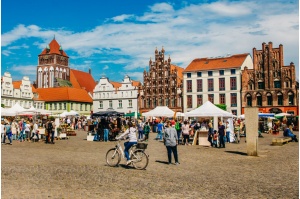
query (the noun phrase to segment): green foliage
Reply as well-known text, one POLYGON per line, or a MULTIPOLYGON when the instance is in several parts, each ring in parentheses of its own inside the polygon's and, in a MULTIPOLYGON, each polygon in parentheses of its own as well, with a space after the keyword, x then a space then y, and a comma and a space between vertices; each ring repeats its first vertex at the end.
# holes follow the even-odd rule
POLYGON ((221 109, 227 111, 227 105, 223 104, 216 104, 214 105, 221 109))
POLYGON ((3 104, 0 105, 2 106, 0 107, 5 108, 5 105, 3 104))
POLYGON ((59 84, 60 87, 72 87, 72 83, 70 81, 61 79, 59 78, 56 79, 58 84, 59 84))

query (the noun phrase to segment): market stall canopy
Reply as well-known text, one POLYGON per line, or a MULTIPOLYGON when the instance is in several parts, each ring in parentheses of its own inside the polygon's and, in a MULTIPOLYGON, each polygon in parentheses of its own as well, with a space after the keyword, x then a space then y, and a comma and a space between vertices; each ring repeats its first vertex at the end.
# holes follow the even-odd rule
POLYGON ((286 113, 278 113, 280 114, 276 114, 275 117, 281 117, 288 116, 292 116, 292 114, 286 113))
POLYGON ((14 113, 16 115, 21 112, 24 112, 26 109, 19 105, 19 103, 17 103, 10 108, 8 110, 9 113, 14 113))
POLYGON ((10 112, 9 109, 1 107, 1 116, 14 116, 17 114, 14 112, 10 112))
POLYGON ((184 113, 180 112, 176 112, 176 117, 184 117, 186 115, 184 113))
POLYGON ((141 114, 146 117, 152 116, 153 118, 154 116, 157 117, 173 117, 175 112, 170 109, 166 106, 157 106, 156 108, 148 112, 141 114))
POLYGON ((187 117, 213 117, 217 116, 218 117, 233 117, 233 114, 223 110, 219 108, 213 104, 209 101, 207 101, 201 106, 189 112, 186 112, 185 115, 187 117))
POLYGON ((71 112, 65 112, 65 115, 68 116, 74 116, 79 115, 79 113, 73 110, 69 111, 71 112))
POLYGON ((258 113, 258 117, 263 117, 267 118, 269 117, 273 117, 276 115, 273 113, 258 113))
MULTIPOLYGON (((133 112, 125 114, 125 117, 135 117, 135 115, 136 117, 135 112, 133 112)), ((138 117, 142 116, 140 115, 142 114, 138 113, 138 117)))
POLYGON ((92 114, 92 117, 99 117, 114 116, 124 116, 124 113, 123 112, 111 111, 104 111, 100 112, 97 112, 92 114))

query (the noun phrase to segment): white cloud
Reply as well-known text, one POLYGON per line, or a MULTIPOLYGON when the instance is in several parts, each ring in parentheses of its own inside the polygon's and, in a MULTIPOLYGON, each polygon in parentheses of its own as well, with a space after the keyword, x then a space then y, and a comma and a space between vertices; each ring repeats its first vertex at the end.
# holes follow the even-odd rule
MULTIPOLYGON (((160 3, 149 6, 149 10, 140 15, 128 14, 121 14, 90 30, 79 32, 66 31, 62 28, 57 30, 48 30, 34 25, 28 26, 20 24, 10 31, 2 34, 2 54, 8 56, 15 51, 9 50, 16 41, 32 37, 42 39, 34 43, 41 49, 45 48, 55 34, 56 38, 73 61, 73 65, 79 69, 86 69, 94 65, 90 62, 80 62, 81 59, 89 59, 98 64, 109 64, 109 70, 114 70, 112 64, 119 64, 127 72, 143 71, 147 67, 150 56, 154 61, 154 51, 156 47, 160 50, 163 45, 166 51, 166 58, 170 55, 173 63, 185 68, 194 58, 217 56, 226 54, 251 53, 253 46, 260 50, 262 42, 272 41, 275 48, 283 44, 284 50, 285 65, 292 61, 296 64, 297 71, 299 67, 299 30, 298 4, 284 1, 248 1, 220 1, 193 4, 185 2, 183 7, 179 8, 170 3, 160 3)), ((136 72, 137 77, 141 77, 141 73, 136 72)), ((100 66, 95 65, 99 71, 100 66)))
POLYGON ((103 68, 103 70, 105 70, 109 69, 109 66, 107 65, 106 64, 103 68))

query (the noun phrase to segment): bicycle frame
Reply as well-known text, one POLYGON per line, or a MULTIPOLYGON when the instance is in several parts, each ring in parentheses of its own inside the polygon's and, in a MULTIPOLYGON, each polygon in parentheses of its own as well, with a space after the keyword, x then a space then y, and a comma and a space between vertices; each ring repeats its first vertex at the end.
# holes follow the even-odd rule
MULTIPOLYGON (((127 158, 125 157, 125 153, 120 143, 120 140, 116 141, 118 142, 116 146, 116 150, 119 150, 121 153, 123 159, 127 158)), ((133 150, 131 149, 134 147, 131 147, 129 151, 129 156, 130 158, 133 154, 133 150)))

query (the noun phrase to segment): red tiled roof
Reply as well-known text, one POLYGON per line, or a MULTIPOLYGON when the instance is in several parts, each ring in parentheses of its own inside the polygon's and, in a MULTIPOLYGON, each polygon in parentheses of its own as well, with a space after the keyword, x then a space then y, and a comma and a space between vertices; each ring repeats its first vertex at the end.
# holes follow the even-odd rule
MULTIPOLYGON (((45 48, 40 55, 51 54, 57 54, 61 55, 61 53, 59 49, 60 49, 60 45, 58 43, 54 38, 50 43, 49 45, 50 49, 50 52, 49 53, 45 52, 48 50, 45 48)), ((68 57, 64 50, 62 50, 62 55, 68 57)))
POLYGON ((20 89, 20 85, 22 84, 22 80, 18 81, 14 81, 12 82, 14 90, 15 89, 20 89))
POLYGON ((36 99, 34 100, 46 101, 44 102, 63 101, 68 101, 85 102, 92 103, 93 101, 89 94, 88 94, 86 90, 82 89, 67 87, 60 87, 56 88, 40 88, 36 89, 37 94, 38 92, 39 97, 36 99))
POLYGON ((142 85, 141 84, 139 81, 136 81, 132 80, 132 86, 138 87, 142 85))
POLYGON ((190 72, 202 70, 213 70, 231 68, 237 68, 241 66, 245 60, 249 53, 245 53, 243 54, 239 54, 233 55, 229 57, 213 58, 198 58, 193 60, 187 67, 183 72, 190 72))
POLYGON ((83 88, 88 91, 88 92, 93 93, 93 91, 96 85, 96 83, 91 74, 82 71, 71 69, 70 72, 70 81, 72 84, 74 88, 83 88))
POLYGON ((113 86, 116 90, 118 88, 121 87, 122 84, 118 82, 115 82, 109 81, 113 86))

